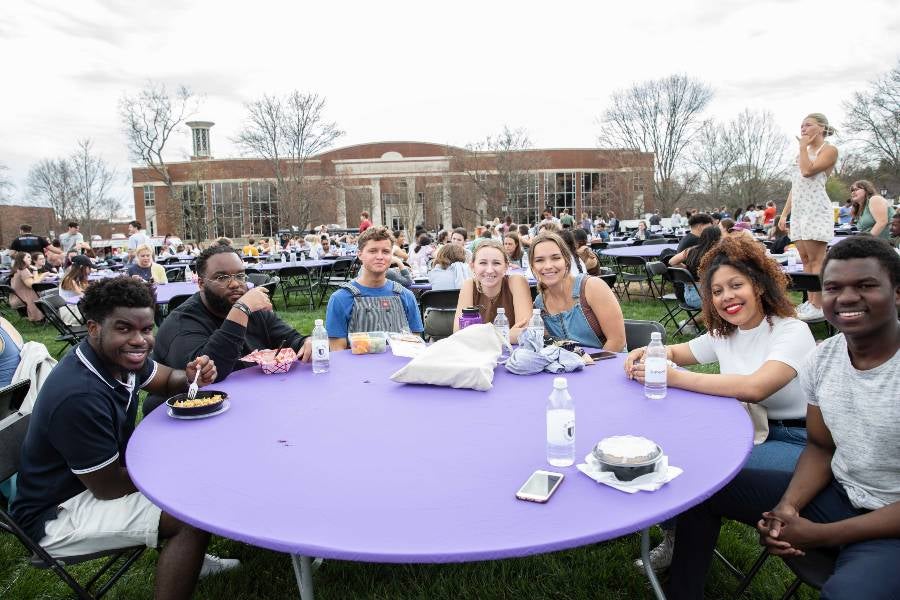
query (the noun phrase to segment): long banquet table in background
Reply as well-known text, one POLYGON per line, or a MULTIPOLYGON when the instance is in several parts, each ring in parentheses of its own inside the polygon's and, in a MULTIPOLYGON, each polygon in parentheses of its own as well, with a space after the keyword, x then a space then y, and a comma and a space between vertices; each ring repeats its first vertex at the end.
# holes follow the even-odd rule
POLYGON ((285 375, 264 376, 257 367, 236 372, 211 388, 229 393, 230 411, 206 420, 182 421, 167 417, 164 406, 143 418, 126 449, 130 475, 139 489, 164 510, 196 526, 229 538, 292 555, 302 598, 312 598, 312 557, 386 563, 435 563, 501 559, 555 551, 608 540, 641 530, 646 565, 650 526, 687 509, 713 494, 738 472, 752 446, 752 428, 746 412, 736 400, 670 389, 666 400, 646 400, 641 385, 624 377, 621 359, 603 361, 567 377, 577 413, 577 456, 580 460, 600 438, 617 434, 643 435, 655 440, 685 473, 655 493, 627 494, 596 483, 572 467, 563 469, 567 479, 547 505, 518 501, 513 494, 534 470, 545 468, 545 406, 553 375, 515 376, 498 367, 490 392, 393 383, 388 375, 407 362, 390 354, 355 356, 346 351, 332 353, 330 373, 313 375, 308 364, 297 364, 285 375))

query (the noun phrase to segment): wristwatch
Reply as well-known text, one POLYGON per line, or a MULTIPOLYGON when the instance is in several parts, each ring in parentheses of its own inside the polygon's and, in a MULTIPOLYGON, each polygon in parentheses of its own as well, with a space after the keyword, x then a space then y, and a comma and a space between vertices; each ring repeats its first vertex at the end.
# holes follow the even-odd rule
POLYGON ((252 313, 251 309, 245 304, 241 302, 235 302, 232 307, 237 309, 245 314, 249 318, 252 313))

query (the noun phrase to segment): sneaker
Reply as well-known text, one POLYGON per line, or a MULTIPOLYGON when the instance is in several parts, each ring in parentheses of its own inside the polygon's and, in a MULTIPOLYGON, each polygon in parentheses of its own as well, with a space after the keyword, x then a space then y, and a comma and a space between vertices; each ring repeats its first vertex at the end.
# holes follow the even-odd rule
POLYGON ((221 558, 210 554, 206 554, 203 563, 199 576, 201 579, 211 575, 218 574, 236 568, 240 566, 240 561, 236 559, 221 558))
MULTIPOLYGON (((668 569, 672 561, 674 549, 675 531, 664 530, 664 536, 663 541, 656 547, 651 550, 649 554, 651 568, 657 573, 668 569)), ((642 559, 636 559, 633 564, 639 571, 644 572, 644 565, 642 559)))
POLYGON ((798 310, 798 319, 805 321, 813 321, 825 318, 824 317, 824 314, 821 308, 815 306, 810 303, 806 310, 801 313, 798 310))
POLYGON ((805 301, 795 307, 798 316, 803 314, 807 311, 810 306, 812 306, 809 301, 805 301))

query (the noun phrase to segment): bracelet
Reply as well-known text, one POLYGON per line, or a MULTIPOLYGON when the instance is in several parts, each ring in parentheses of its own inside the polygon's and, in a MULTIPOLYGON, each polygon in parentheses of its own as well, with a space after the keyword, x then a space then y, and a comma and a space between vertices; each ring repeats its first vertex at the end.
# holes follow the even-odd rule
POLYGON ((245 314, 248 318, 251 316, 252 312, 249 307, 245 304, 241 302, 235 302, 231 307, 237 309, 241 312, 245 314))

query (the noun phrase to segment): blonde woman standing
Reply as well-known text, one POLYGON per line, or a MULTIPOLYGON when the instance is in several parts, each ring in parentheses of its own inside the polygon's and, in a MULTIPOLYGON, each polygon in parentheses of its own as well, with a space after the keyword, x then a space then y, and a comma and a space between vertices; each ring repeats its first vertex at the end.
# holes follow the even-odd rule
MULTIPOLYGON (((828 176, 835 166, 838 155, 837 149, 824 139, 836 133, 822 113, 811 113, 801 123, 801 134, 798 138, 799 150, 797 165, 792 174, 792 187, 779 221, 779 228, 784 230, 788 214, 791 214, 791 235, 800 254, 805 273, 818 274, 821 269, 827 249, 827 243, 833 238, 834 214, 825 187, 828 176)), ((808 301, 796 308, 800 320, 814 320, 823 317, 821 306, 821 292, 810 292, 808 301)))

